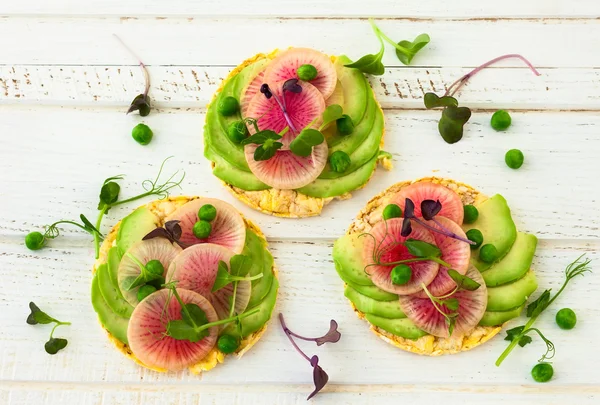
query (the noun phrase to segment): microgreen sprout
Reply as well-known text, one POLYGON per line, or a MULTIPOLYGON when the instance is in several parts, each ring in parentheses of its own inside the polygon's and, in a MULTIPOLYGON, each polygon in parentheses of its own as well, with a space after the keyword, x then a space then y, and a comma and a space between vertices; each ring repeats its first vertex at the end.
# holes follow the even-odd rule
POLYGON ((126 291, 129 291, 135 288, 146 284, 152 281, 157 280, 162 278, 164 273, 164 267, 161 262, 157 260, 153 260, 149 261, 145 264, 128 251, 125 255, 135 263, 140 269, 140 273, 130 284, 125 287, 126 291))
POLYGON ((31 312, 27 318, 26 322, 30 325, 43 324, 49 324, 54 323, 54 326, 51 331, 49 339, 45 344, 45 351, 49 354, 53 355, 66 347, 68 343, 67 339, 61 338, 54 338, 53 335, 57 327, 63 325, 71 325, 71 322, 62 322, 50 316, 41 310, 37 305, 30 301, 29 306, 31 312))
POLYGON ((298 83, 298 79, 287 79, 282 86, 282 93, 281 98, 274 94, 267 83, 262 84, 260 90, 261 93, 264 94, 267 99, 273 98, 281 110, 288 125, 293 132, 296 133, 298 132, 291 120, 286 107, 285 93, 288 92, 295 93, 297 94, 302 92, 302 87, 298 83))
POLYGON ((271 130, 262 130, 247 138, 240 142, 241 145, 255 144, 259 145, 254 152, 254 160, 257 161, 269 160, 275 155, 276 151, 283 147, 283 143, 277 141, 283 137, 282 133, 287 132, 287 128, 279 134, 271 130))
POLYGON ((586 258, 582 260, 585 254, 583 254, 565 268, 565 280, 559 290, 551 297, 551 289, 546 290, 534 301, 529 304, 527 308, 527 315, 530 319, 524 326, 520 326, 507 331, 507 335, 506 340, 512 341, 496 361, 496 366, 500 366, 505 359, 518 344, 522 347, 531 342, 531 338, 527 339, 526 335, 532 331, 538 333, 547 346, 547 351, 539 361, 541 362, 546 359, 551 358, 554 354, 554 345, 537 329, 531 327, 542 312, 556 300, 564 290, 570 281, 579 275, 583 276, 587 272, 591 272, 590 266, 591 260, 586 258))
POLYGON ((333 318, 330 322, 330 329, 325 335, 315 338, 308 338, 297 334, 291 331, 286 325, 283 314, 279 313, 279 320, 284 332, 297 352, 308 361, 313 368, 313 380, 315 388, 306 399, 309 400, 319 392, 327 383, 329 379, 328 375, 318 364, 319 360, 318 356, 308 357, 300 348, 294 340, 294 337, 306 341, 314 341, 319 346, 320 346, 326 343, 335 343, 339 341, 341 337, 341 333, 337 330, 338 326, 337 322, 333 318))
POLYGON ((145 87, 144 92, 136 96, 131 103, 129 108, 127 114, 137 110, 141 116, 146 116, 150 114, 151 108, 150 103, 150 99, 148 95, 150 87, 150 78, 149 73, 146 66, 131 48, 130 48, 122 41, 120 37, 115 34, 113 34, 115 37, 121 44, 138 62, 141 68, 144 75, 145 83, 145 87))
POLYGON ((253 276, 247 276, 247 275, 252 265, 251 257, 244 255, 238 254, 231 257, 229 265, 229 269, 225 261, 219 261, 217 275, 211 291, 215 292, 230 284, 233 284, 233 292, 231 298, 230 317, 234 316, 238 285, 240 281, 251 281, 256 280, 262 277, 262 272, 253 276))
POLYGON ((303 157, 307 157, 311 155, 314 147, 323 143, 325 139, 323 134, 319 131, 311 128, 304 128, 292 141, 289 146, 289 147, 293 154, 303 157))
POLYGON ((180 220, 170 220, 172 221, 167 221, 163 227, 156 228, 143 237, 142 240, 147 240, 159 237, 167 239, 172 243, 177 243, 182 249, 190 246, 185 243, 180 241, 182 234, 182 229, 179 224, 180 220))
POLYGON ((89 233, 99 240, 103 240, 103 235, 98 230, 82 213, 80 216, 81 223, 68 220, 61 220, 45 227, 44 233, 34 231, 26 235, 25 240, 26 247, 31 250, 38 250, 46 246, 48 240, 54 239, 60 235, 60 230, 57 225, 66 224, 71 225, 81 229, 84 231, 89 233))

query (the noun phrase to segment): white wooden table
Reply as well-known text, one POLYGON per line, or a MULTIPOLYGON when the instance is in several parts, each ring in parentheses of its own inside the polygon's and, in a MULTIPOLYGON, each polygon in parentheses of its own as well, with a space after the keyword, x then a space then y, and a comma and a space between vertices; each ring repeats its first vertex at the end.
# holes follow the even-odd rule
MULTIPOLYGON (((35 253, 24 248, 24 234, 59 219, 76 219, 81 212, 94 217, 100 183, 109 176, 125 172, 124 195, 137 194, 141 181, 154 174, 164 157, 174 155, 167 170, 182 168, 188 172, 181 193, 216 196, 230 202, 263 227, 280 269, 281 287, 276 311, 285 312, 290 326, 312 335, 324 331, 333 316, 339 323, 343 338, 337 345, 305 348, 320 356, 331 383, 313 401, 319 404, 473 404, 596 404, 600 402, 600 297, 600 184, 600 5, 597 0, 420 1, 310 0, 271 1, 100 0, 2 1, 0 5, 0 388, 0 405, 90 404, 302 404, 311 387, 311 368, 291 347, 275 321, 261 341, 242 361, 230 361, 204 376, 164 375, 141 369, 112 348, 96 320, 89 297, 93 253, 89 235, 69 228, 48 248, 35 253), (540 343, 516 350, 499 369, 492 364, 506 345, 501 336, 474 351, 455 356, 429 359, 398 351, 378 339, 349 309, 330 257, 333 240, 342 234, 359 209, 373 195, 395 182, 430 175, 448 176, 470 184, 488 194, 501 193, 508 199, 519 228, 541 238, 535 264, 541 289, 560 285, 564 266, 585 251, 595 262, 596 273, 575 281, 538 324, 556 344, 555 377, 549 384, 535 384, 528 374, 543 350, 540 343), (399 64, 390 48, 385 54, 386 74, 370 80, 387 114, 386 149, 394 154, 395 168, 392 172, 379 171, 367 188, 356 193, 352 200, 331 204, 321 217, 296 221, 260 215, 233 199, 212 176, 202 153, 202 129, 207 102, 228 70, 248 56, 278 47, 307 46, 355 58, 376 51, 378 44, 365 18, 380 17, 380 27, 393 38, 408 39, 426 31, 433 39, 408 68, 399 64), (543 76, 535 77, 518 61, 507 61, 480 74, 459 93, 460 102, 474 109, 463 141, 450 147, 436 133, 437 112, 423 110, 423 92, 438 91, 471 68, 502 53, 522 53, 538 67, 543 76), (30 299, 71 325, 56 332, 70 340, 67 349, 53 357, 42 350, 49 329, 25 324, 30 299), (143 76, 130 55, 112 37, 118 33, 149 65, 153 83, 151 95, 157 109, 146 119, 124 113, 130 100, 143 89, 143 76), (573 307, 580 320, 574 331, 560 331, 553 323, 553 313, 562 306, 573 307), (491 113, 498 108, 510 109, 514 125, 505 133, 497 133, 488 126, 491 113), (143 120, 156 132, 152 144, 142 148, 131 139, 130 129, 143 120), (522 148, 527 160, 522 170, 512 171, 503 164, 505 150, 522 148)), ((103 231, 134 207, 113 210, 104 224, 103 231)))

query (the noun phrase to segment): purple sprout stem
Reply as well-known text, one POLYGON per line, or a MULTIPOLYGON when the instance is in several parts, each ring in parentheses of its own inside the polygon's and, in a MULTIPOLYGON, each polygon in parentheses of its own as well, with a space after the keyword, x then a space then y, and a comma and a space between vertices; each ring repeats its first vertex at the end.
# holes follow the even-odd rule
POLYGON ((449 86, 444 95, 445 96, 453 96, 469 79, 480 71, 487 67, 496 63, 502 60, 512 58, 517 58, 523 61, 531 70, 537 77, 541 75, 536 69, 526 58, 519 54, 506 54, 493 59, 483 64, 469 72, 457 80, 449 86))
POLYGON ((310 363, 311 361, 309 357, 303 352, 295 342, 292 337, 293 336, 299 337, 292 332, 287 327, 284 320, 283 315, 282 313, 279 313, 279 320, 282 326, 284 332, 296 350, 310 363))
POLYGON ((296 133, 297 133, 297 131, 292 122, 291 119, 288 114, 284 104, 278 97, 275 93, 273 93, 273 97, 279 106, 282 111, 290 129, 296 133))
POLYGON ((127 46, 117 34, 113 34, 114 36, 121 44, 138 62, 143 72, 145 79, 145 87, 144 96, 147 96, 150 88, 150 80, 149 73, 146 66, 132 49, 127 46))
POLYGON ((470 240, 461 237, 454 233, 450 231, 442 225, 436 220, 432 219, 441 229, 438 229, 429 225, 424 221, 423 221, 418 218, 414 217, 411 219, 430 230, 434 231, 455 239, 462 241, 471 245, 475 245, 476 243, 470 240))

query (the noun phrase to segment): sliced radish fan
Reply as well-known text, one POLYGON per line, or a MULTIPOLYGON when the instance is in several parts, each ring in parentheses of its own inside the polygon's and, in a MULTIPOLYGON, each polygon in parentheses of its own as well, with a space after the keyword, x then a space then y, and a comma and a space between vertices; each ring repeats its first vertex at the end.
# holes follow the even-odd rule
MULTIPOLYGON (((206 356, 216 343, 218 331, 217 327, 210 328, 208 336, 195 343, 185 340, 177 340, 165 335, 169 321, 182 319, 180 312, 181 306, 170 290, 162 289, 150 295, 136 306, 129 321, 127 336, 130 348, 135 356, 145 365, 149 367, 176 371, 195 364, 206 356)), ((218 320, 217 315, 211 304, 202 296, 194 292, 178 288, 177 291, 184 303, 188 304, 192 303, 198 305, 205 313, 209 322, 214 322, 218 320)))
POLYGON ((439 200, 442 205, 442 209, 437 216, 443 216, 450 219, 459 225, 463 224, 464 210, 463 205, 460 197, 457 193, 442 185, 428 182, 417 182, 403 188, 394 196, 392 197, 391 202, 397 204, 404 211, 406 198, 412 200, 415 206, 414 214, 418 217, 422 217, 421 210, 421 202, 425 200, 439 200))

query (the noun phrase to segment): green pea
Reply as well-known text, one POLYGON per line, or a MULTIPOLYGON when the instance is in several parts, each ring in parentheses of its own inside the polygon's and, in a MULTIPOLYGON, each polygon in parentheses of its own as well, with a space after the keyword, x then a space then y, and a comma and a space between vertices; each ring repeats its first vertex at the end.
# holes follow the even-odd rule
POLYGON ((394 267, 391 272, 390 277, 393 285, 403 285, 409 282, 412 276, 412 270, 409 266, 404 264, 401 264, 394 267))
POLYGON ((148 145, 151 141, 153 137, 153 132, 146 124, 140 123, 133 128, 132 133, 132 138, 137 142, 142 145, 148 145))
POLYGON ((496 248, 493 244, 486 244, 481 247, 481 248, 479 252, 479 259, 486 263, 492 263, 497 260, 498 256, 498 252, 496 248))
POLYGON ((33 250, 37 250, 41 249, 44 245, 46 241, 46 240, 43 234, 39 232, 35 231, 26 235, 25 240, 25 244, 28 249, 33 250))
POLYGON ((479 216, 478 210, 475 206, 471 205, 466 205, 462 208, 464 208, 464 218, 463 222, 469 224, 475 222, 478 218, 478 214, 479 216))
POLYGON ((576 314, 572 309, 568 308, 563 308, 557 312, 556 317, 556 322, 561 329, 569 330, 574 328, 576 324, 577 320, 576 314))
POLYGON ((194 224, 193 229, 193 234, 199 239, 204 239, 208 238, 212 230, 212 226, 211 226, 210 222, 203 220, 199 220, 194 224))
POLYGON ((354 124, 350 116, 343 114, 341 118, 337 119, 336 122, 338 132, 342 135, 350 135, 354 130, 354 124))
POLYGON ((233 143, 238 144, 246 138, 249 134, 246 124, 241 120, 235 121, 230 124, 228 128, 227 134, 229 138, 233 143))
POLYGON ((553 368, 551 364, 547 363, 537 363, 533 368, 531 372, 533 379, 537 382, 548 382, 553 376, 553 368))
POLYGON ((149 272, 153 275, 162 276, 164 273, 164 267, 161 261, 154 259, 156 260, 151 260, 147 262, 145 266, 148 271, 149 272))
POLYGON ((199 210, 198 215, 199 219, 204 221, 211 222, 216 218, 217 212, 215 207, 211 204, 204 204, 199 210))
POLYGON ((219 337, 217 344, 219 350, 225 354, 229 354, 234 352, 238 349, 240 344, 240 340, 236 337, 229 335, 223 335, 219 337))
POLYGON ((511 124, 511 117, 507 111, 503 110, 498 110, 492 115, 490 124, 494 130, 499 131, 503 131, 507 129, 511 124))
POLYGON ((224 116, 230 116, 236 114, 239 110, 239 102, 235 97, 231 96, 227 96, 220 101, 217 108, 219 113, 224 116))
POLYGON ((474 250, 480 247, 482 244, 484 240, 483 235, 480 230, 476 229, 472 229, 466 232, 467 237, 470 241, 475 242, 475 245, 470 245, 471 249, 474 250))
POLYGON ((143 285, 138 289, 137 296, 137 300, 141 302, 142 301, 148 296, 157 291, 157 290, 154 286, 146 284, 147 285, 143 285))
POLYGON ((402 210, 398 205, 394 204, 389 204, 384 208, 383 213, 383 217, 386 221, 388 219, 402 217, 402 210))
POLYGON ((340 150, 333 153, 329 158, 329 162, 332 170, 339 173, 345 172, 351 164, 351 160, 349 155, 345 152, 340 150))
POLYGON ((524 157, 523 152, 517 149, 511 149, 506 153, 505 158, 505 162, 508 167, 514 169, 519 169, 523 164, 524 161, 524 157))
POLYGON ((316 78, 318 74, 318 72, 314 65, 309 64, 305 64, 300 66, 297 70, 297 75, 300 80, 306 81, 310 81, 316 78))

